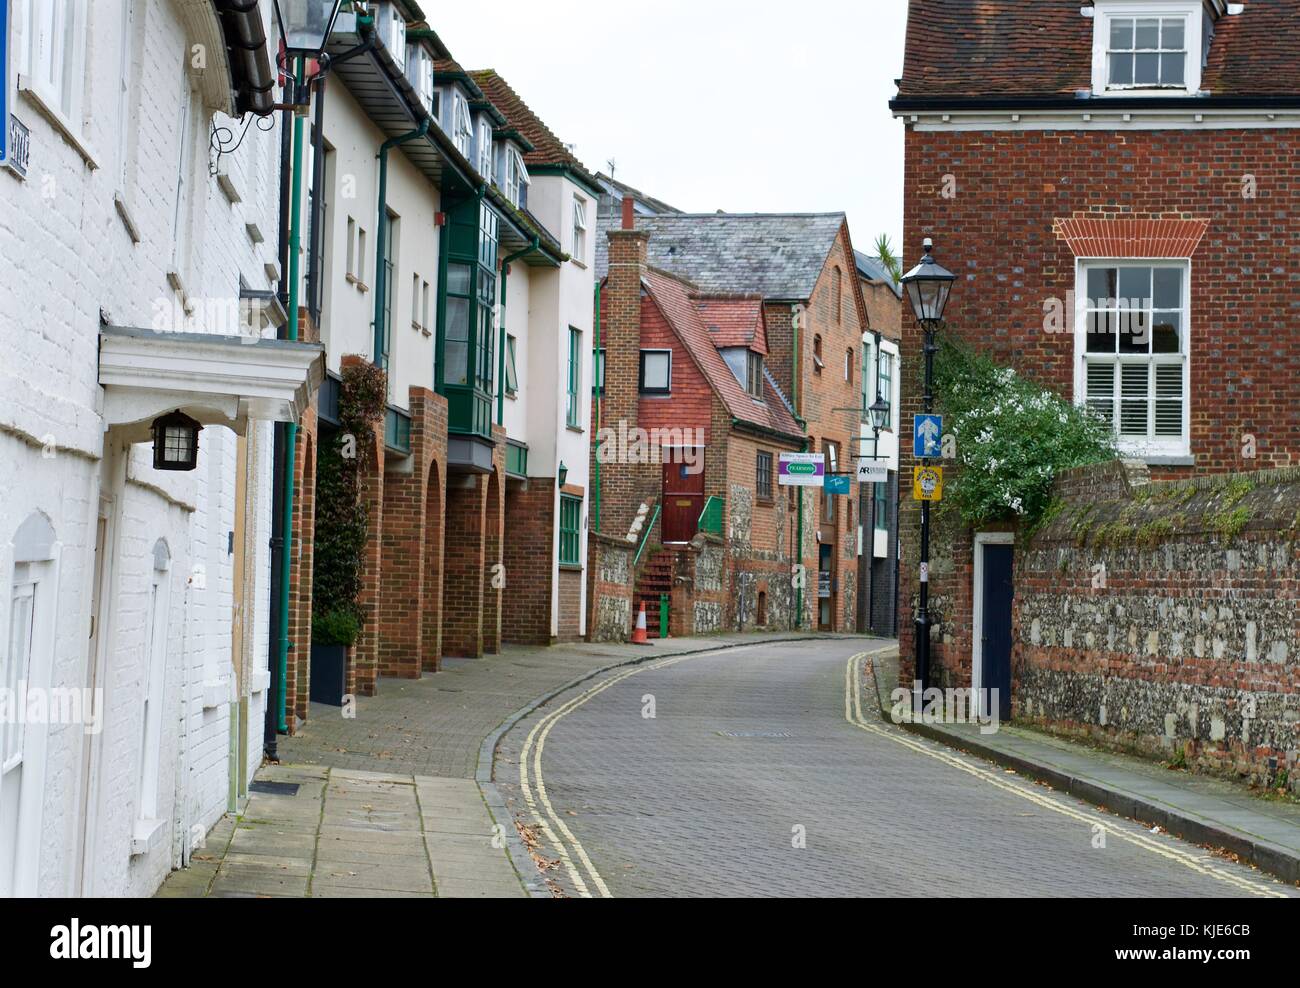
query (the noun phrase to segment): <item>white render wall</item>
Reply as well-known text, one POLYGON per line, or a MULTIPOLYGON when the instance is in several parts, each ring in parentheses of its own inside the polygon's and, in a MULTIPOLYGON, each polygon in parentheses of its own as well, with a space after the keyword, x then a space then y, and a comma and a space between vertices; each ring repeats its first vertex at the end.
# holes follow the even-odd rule
MULTIPOLYGON (((121 7, 98 0, 87 8, 84 104, 69 141, 26 93, 12 98, 13 113, 31 129, 31 168, 25 181, 0 168, 0 251, 8 268, 0 282, 0 547, 33 511, 45 514, 61 544, 51 686, 87 686, 95 528, 101 493, 114 499, 107 617, 98 630, 107 640, 99 679, 106 709, 103 732, 90 744, 81 725, 50 726, 46 734, 36 891, 42 894, 148 895, 182 856, 183 827, 210 828, 226 809, 231 738, 233 558, 226 548, 234 525, 235 435, 216 425, 202 432, 197 472, 161 475, 151 469, 147 446, 135 446, 124 463, 106 448, 97 375, 97 345, 101 316, 112 325, 231 332, 241 276, 254 289, 270 288, 264 264, 274 261, 278 219, 278 123, 266 132, 252 121, 237 152, 222 159, 242 200, 231 203, 209 174, 211 113, 194 97, 192 125, 183 137, 179 119, 187 59, 194 55, 175 0, 135 0, 127 117, 118 107, 121 7), (171 558, 158 784, 159 832, 146 854, 131 855, 141 751, 144 647, 155 543, 165 539, 171 558), (188 143, 187 207, 182 214, 191 250, 174 265, 172 228, 183 142, 188 143), (81 885, 77 865, 83 830, 83 758, 90 764, 88 885, 81 885), (175 265, 184 280, 193 317, 186 326, 166 274, 175 265), (114 197, 121 198, 142 239, 134 245, 114 197), (245 227, 256 222, 266 241, 255 245, 245 227), (127 157, 124 183, 119 146, 127 157)), ((266 668, 271 426, 256 424, 260 457, 248 489, 257 506, 256 596, 255 665, 266 668)), ((260 760, 264 691, 252 698, 248 745, 250 771, 260 760)), ((8 618, 10 573, 0 572, 1 606, 8 618)), ((25 37, 15 9, 11 46, 25 37)), ((238 137, 243 123, 217 116, 238 137)))
MULTIPOLYGON (((328 191, 322 273, 322 342, 326 343, 328 368, 337 373, 343 356, 355 353, 370 359, 374 351, 373 330, 376 283, 375 271, 378 211, 379 149, 386 136, 371 122, 338 77, 332 77, 327 85, 323 135, 331 151, 325 179, 328 191), (347 279, 348 218, 367 232, 362 284, 347 279)), ((400 217, 395 265, 390 356, 390 404, 409 410, 409 387, 432 388, 437 307, 438 235, 436 216, 441 207, 440 191, 412 165, 399 146, 388 152, 387 207, 400 217), (430 285, 430 310, 427 335, 412 327, 412 277, 416 272, 430 285)))
MULTIPOLYGON (((572 199, 580 195, 588 201, 588 235, 582 256, 564 263, 559 269, 528 268, 528 327, 523 335, 517 330, 516 275, 512 275, 507 303, 507 329, 515 336, 527 335, 527 362, 520 360, 521 390, 525 399, 513 413, 527 425, 520 433, 511 428, 511 436, 522 436, 529 445, 529 474, 554 479, 561 461, 567 468, 566 484, 585 490, 579 559, 587 560, 587 520, 590 508, 589 443, 594 441, 590 417, 593 378, 595 199, 563 175, 533 175, 529 191, 529 209, 560 242, 564 251, 573 252, 572 199), (579 397, 580 429, 571 429, 567 423, 568 328, 573 327, 581 332, 579 397)), ((554 503, 556 539, 552 547, 554 568, 559 566, 559 489, 557 485, 554 503)), ((552 592, 552 634, 558 634, 559 580, 555 580, 552 592)), ((583 580, 580 630, 585 633, 587 580, 583 580)), ((511 422, 511 409, 507 406, 507 425, 511 422)))

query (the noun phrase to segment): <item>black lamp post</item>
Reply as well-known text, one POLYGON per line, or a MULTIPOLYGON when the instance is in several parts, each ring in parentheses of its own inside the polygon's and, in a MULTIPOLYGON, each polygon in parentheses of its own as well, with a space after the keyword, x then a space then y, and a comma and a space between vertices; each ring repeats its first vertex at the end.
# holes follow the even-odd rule
MULTIPOLYGON (((931 239, 924 239, 924 255, 920 263, 901 279, 916 319, 924 331, 924 380, 923 411, 928 414, 933 411, 933 356, 937 348, 934 337, 936 329, 942 320, 955 275, 935 262, 932 256, 933 246, 931 239)), ((915 679, 922 692, 928 685, 930 662, 930 620, 928 609, 930 502, 921 501, 919 601, 915 622, 915 679)))
MULTIPOLYGON (((294 79, 288 64, 295 58, 326 60, 324 50, 337 20, 343 0, 273 0, 276 22, 284 49, 283 55, 285 62, 281 67, 290 79, 294 79)), ((294 80, 294 105, 305 105, 309 99, 307 83, 294 80)), ((322 64, 322 73, 326 67, 322 64)))

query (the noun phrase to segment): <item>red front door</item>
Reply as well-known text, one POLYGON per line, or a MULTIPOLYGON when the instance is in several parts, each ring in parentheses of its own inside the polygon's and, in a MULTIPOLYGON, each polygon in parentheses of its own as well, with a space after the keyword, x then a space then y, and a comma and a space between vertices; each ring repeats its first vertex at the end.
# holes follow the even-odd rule
POLYGON ((665 461, 662 466, 662 508, 661 513, 662 537, 664 543, 688 542, 697 533, 699 517, 704 508, 704 449, 696 448, 688 451, 689 456, 682 456, 684 451, 676 449, 664 449, 665 461))

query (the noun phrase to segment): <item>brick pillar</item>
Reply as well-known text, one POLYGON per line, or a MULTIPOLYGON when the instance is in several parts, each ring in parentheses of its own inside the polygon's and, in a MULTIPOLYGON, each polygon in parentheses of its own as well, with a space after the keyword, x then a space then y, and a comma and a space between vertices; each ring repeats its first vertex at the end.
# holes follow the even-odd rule
MULTIPOLYGON (((424 553, 423 608, 421 664, 424 671, 433 672, 438 670, 442 653, 442 613, 444 578, 444 545, 445 461, 435 458, 430 464, 427 477, 424 532, 425 542, 424 553)), ((445 451, 445 407, 444 403, 443 430, 445 451)))
POLYGON ((422 637, 420 605, 424 572, 422 553, 425 521, 425 476, 423 471, 399 472, 390 469, 384 476, 380 595, 379 608, 379 643, 378 658, 380 675, 402 678, 418 678, 422 669, 420 653, 422 637))
POLYGON ((447 485, 445 514, 442 615, 442 654, 457 657, 481 657, 483 653, 483 608, 486 570, 485 535, 488 477, 470 474, 452 477, 447 485))
POLYGON ((508 605, 502 613, 502 633, 504 641, 521 644, 543 645, 551 642, 551 606, 554 585, 553 548, 555 541, 556 505, 555 479, 533 477, 525 484, 509 484, 506 495, 506 512, 509 528, 503 549, 508 605))
POLYGON ((485 572, 484 576, 483 635, 484 651, 493 654, 500 652, 502 630, 503 579, 508 581, 509 574, 503 569, 503 534, 505 530, 505 468, 506 430, 500 426, 494 426, 494 469, 488 480, 485 506, 484 547, 485 572))
POLYGON ((310 659, 314 549, 316 452, 316 416, 314 408, 308 408, 298 429, 295 453, 295 495, 292 536, 293 540, 290 591, 290 647, 285 687, 287 719, 290 733, 296 733, 296 718, 307 719, 310 691, 310 659))
MULTIPOLYGON (((606 352, 604 395, 601 410, 601 436, 617 436, 635 429, 638 423, 640 338, 641 332, 641 282, 646 270, 648 233, 635 229, 632 199, 626 197, 623 201, 623 228, 608 231, 609 245, 608 273, 601 300, 601 343, 606 352)), ((639 504, 636 466, 604 461, 601 465, 602 502, 601 527, 607 534, 625 535, 639 504)), ((600 438, 591 446, 594 458, 600 438)))

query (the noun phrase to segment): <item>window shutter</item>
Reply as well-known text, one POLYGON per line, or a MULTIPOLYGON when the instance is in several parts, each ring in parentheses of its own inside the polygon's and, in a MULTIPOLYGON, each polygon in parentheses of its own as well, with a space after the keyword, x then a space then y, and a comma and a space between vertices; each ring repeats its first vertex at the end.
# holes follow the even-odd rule
POLYGON ((1115 367, 1113 363, 1088 362, 1087 367, 1087 403, 1089 408, 1113 425, 1115 418, 1114 398, 1115 382, 1115 367))
POLYGON ((1121 364, 1121 388, 1120 435, 1147 437, 1150 407, 1149 396, 1149 366, 1142 364, 1121 364))
POLYGON ((1183 424, 1183 368, 1180 362, 1155 365, 1155 435, 1160 436, 1181 436, 1183 424))

